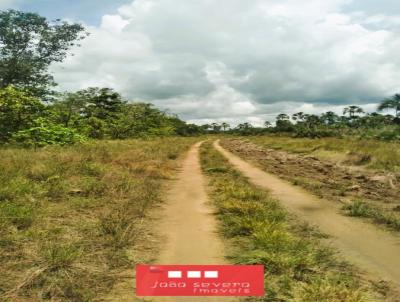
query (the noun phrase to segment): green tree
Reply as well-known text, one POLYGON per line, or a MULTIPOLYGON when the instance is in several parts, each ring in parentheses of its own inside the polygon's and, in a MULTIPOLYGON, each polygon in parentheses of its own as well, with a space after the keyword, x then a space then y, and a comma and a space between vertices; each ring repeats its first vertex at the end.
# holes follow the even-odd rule
POLYGON ((396 94, 390 98, 383 100, 379 106, 378 107, 378 111, 382 111, 384 110, 391 109, 395 111, 395 115, 396 117, 400 117, 400 94, 396 94))
POLYGON ((272 127, 272 123, 268 121, 265 121, 264 123, 264 127, 267 128, 268 128, 272 127))
POLYGON ((81 114, 87 118, 94 117, 103 120, 108 120, 117 117, 118 113, 120 113, 125 103, 119 93, 110 88, 104 88, 92 87, 87 89, 79 91, 69 97, 75 99, 74 103, 79 105, 77 106, 83 106, 81 114))
POLYGON ((66 127, 74 126, 83 116, 85 112, 86 106, 86 100, 77 96, 75 93, 68 93, 63 95, 61 99, 54 101, 49 107, 53 115, 55 122, 62 124, 66 127))
POLYGON ((296 113, 292 115, 292 119, 295 121, 302 122, 305 120, 306 115, 302 112, 297 112, 299 113, 296 113))
POLYGON ((293 125, 290 120, 289 116, 286 114, 279 114, 276 118, 276 129, 279 131, 289 132, 293 131, 294 128, 293 125))
POLYGON ((335 125, 339 120, 339 116, 333 112, 331 111, 330 111, 323 113, 321 116, 321 120, 324 124, 329 125, 335 125))
POLYGON ((211 126, 214 133, 216 133, 220 132, 221 128, 221 126, 216 123, 212 123, 211 126))
POLYGON ((45 110, 45 106, 36 98, 31 96, 25 92, 12 86, 7 86, 9 87, 0 89, 0 140, 5 141, 9 139, 13 133, 32 126, 34 120, 43 114, 45 110))
POLYGON ((224 132, 231 127, 230 126, 228 123, 224 122, 221 124, 221 126, 224 132))
POLYGON ((141 103, 124 103, 121 111, 115 119, 108 121, 109 132, 111 137, 120 139, 134 137, 153 135, 171 135, 175 133, 177 128, 176 117, 174 116, 169 116, 164 112, 157 109, 151 104, 141 103))
POLYGON ((32 127, 18 131, 12 135, 12 140, 19 144, 29 147, 42 147, 48 145, 67 145, 76 143, 84 141, 86 138, 78 134, 75 130, 58 125, 53 123, 49 120, 45 118, 39 118, 35 120, 34 119, 32 127))
POLYGON ((289 116, 286 114, 279 114, 276 118, 277 121, 289 121, 289 116))
POLYGON ((353 119, 358 117, 358 114, 360 114, 364 113, 364 111, 361 107, 353 105, 350 106, 345 108, 344 107, 343 113, 344 115, 348 114, 350 119, 353 119))
POLYGON ((11 85, 28 90, 34 95, 38 97, 43 97, 48 95, 51 86, 55 85, 53 78, 48 71, 50 64, 54 62, 61 62, 66 56, 68 50, 80 40, 85 37, 84 28, 78 24, 71 24, 58 20, 51 22, 35 13, 29 13, 13 10, 0 11, 0 89, 11 85))

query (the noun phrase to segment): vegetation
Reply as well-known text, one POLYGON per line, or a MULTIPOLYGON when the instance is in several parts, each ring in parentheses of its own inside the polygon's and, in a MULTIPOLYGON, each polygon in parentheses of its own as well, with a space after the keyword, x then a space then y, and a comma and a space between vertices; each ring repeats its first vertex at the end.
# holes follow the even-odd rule
POLYGON ((56 85, 48 70, 51 63, 63 61, 69 49, 87 36, 81 24, 72 24, 58 20, 51 22, 36 14, 12 10, 0 11, 0 143, 17 143, 27 146, 40 147, 53 144, 65 145, 79 142, 88 138, 93 139, 123 139, 148 136, 189 135, 196 135, 204 131, 201 127, 187 124, 174 115, 170 115, 155 108, 150 104, 140 103, 132 103, 124 100, 120 94, 109 88, 101 88, 93 87, 74 92, 70 92, 63 94, 56 94, 51 88, 56 85))
POLYGON ((85 37, 84 29, 82 25, 78 24, 72 24, 59 20, 51 22, 35 13, 29 13, 13 10, 0 11, 0 88, 4 88, 12 85, 30 92, 31 95, 38 97, 47 97, 51 91, 50 87, 55 86, 53 78, 48 71, 50 64, 54 62, 61 62, 66 56, 68 49, 77 44, 77 42, 85 37))
MULTIPOLYGON (((343 207, 343 208, 349 216, 367 218, 373 219, 374 223, 383 224, 395 230, 400 231, 400 216, 393 213, 395 212, 389 213, 376 206, 374 206, 367 202, 360 200, 356 200, 348 204, 343 207)), ((396 211, 400 210, 399 206, 396 211)))
POLYGON ((308 139, 261 136, 256 136, 245 139, 223 139, 221 144, 241 157, 258 165, 263 169, 310 191, 321 198, 343 204, 343 214, 359 217, 367 218, 372 222, 382 225, 392 230, 400 231, 400 205, 398 197, 400 193, 398 183, 400 179, 399 170, 399 157, 394 156, 398 150, 399 143, 370 140, 357 140, 329 138, 319 139, 308 139), (372 167, 380 170, 367 170, 362 167, 372 167), (353 165, 349 170, 345 165, 353 165))
POLYGON ((225 159, 207 143, 202 147, 201 158, 203 169, 209 179, 210 196, 216 207, 222 234, 231 240, 232 249, 230 255, 233 262, 240 264, 264 264, 266 273, 265 282, 266 294, 262 301, 346 301, 368 301, 374 297, 370 286, 362 281, 351 269, 347 264, 339 262, 332 250, 324 246, 319 239, 324 236, 306 225, 300 225, 274 200, 267 193, 249 184, 247 180, 229 165, 225 159))
POLYGON ((23 149, 8 148, 0 151, 0 301, 36 300, 65 301, 90 301, 97 300, 110 291, 114 284, 121 281, 123 271, 134 266, 136 260, 146 261, 152 255, 140 253, 140 249, 147 248, 150 242, 142 239, 150 236, 146 223, 149 210, 160 201, 160 189, 162 182, 174 175, 177 164, 175 159, 193 143, 194 139, 180 138, 161 138, 148 140, 98 141, 65 147, 53 146, 35 151, 23 149))
POLYGON ((386 171, 391 171, 396 172, 400 171, 400 146, 399 142, 384 142, 376 140, 362 139, 355 139, 350 137, 341 139, 335 138, 323 138, 319 139, 299 138, 268 136, 255 136, 253 137, 248 137, 251 141, 265 148, 289 151, 294 153, 307 154, 315 156, 321 159, 333 160, 345 164, 359 166, 386 171))
POLYGON ((202 128, 184 122, 174 115, 170 115, 155 108, 151 104, 141 103, 130 103, 122 99, 120 94, 109 88, 90 88, 73 93, 66 94, 50 104, 45 104, 29 94, 12 86, 0 90, 0 142, 7 143, 17 142, 27 146, 42 146, 52 144, 66 145, 71 144, 87 139, 122 139, 151 136, 163 136, 180 135, 185 136, 202 134, 202 128))
POLYGON ((293 137, 307 137, 311 138, 334 137, 340 138, 345 137, 354 137, 383 140, 387 141, 400 140, 400 94, 397 94, 391 98, 383 100, 377 109, 378 111, 391 110, 395 112, 394 116, 389 114, 385 115, 376 112, 366 114, 361 107, 352 105, 344 108, 342 117, 331 111, 320 114, 322 115, 308 114, 302 112, 298 112, 290 116, 286 114, 281 114, 277 115, 274 127, 270 121, 266 121, 263 128, 253 126, 249 123, 242 123, 231 129, 228 127, 216 124, 202 126, 210 133, 220 133, 222 127, 225 133, 244 135, 260 135, 264 134, 273 135, 283 135, 293 137))

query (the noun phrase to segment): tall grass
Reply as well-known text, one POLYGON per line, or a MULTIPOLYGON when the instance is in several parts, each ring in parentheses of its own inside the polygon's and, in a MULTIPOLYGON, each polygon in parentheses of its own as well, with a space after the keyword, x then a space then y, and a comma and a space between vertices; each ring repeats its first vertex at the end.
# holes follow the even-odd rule
POLYGON ((329 157, 329 155, 334 157, 336 152, 340 154, 344 160, 348 159, 350 164, 365 165, 370 168, 396 172, 400 172, 400 142, 387 142, 370 139, 348 138, 323 138, 319 139, 297 138, 281 137, 259 136, 257 137, 249 137, 248 139, 257 144, 264 147, 274 149, 280 149, 291 152, 304 153, 312 153, 324 155, 329 157))
MULTIPOLYGON (((119 273, 126 269, 133 270, 137 250, 147 242, 141 238, 148 235, 144 225, 149 210, 160 201, 161 184, 174 175, 177 165, 176 158, 192 144, 194 140, 186 138, 164 138, 155 140, 98 141, 70 147, 49 147, 37 150, 3 148, 0 153, 0 301, 40 301, 44 300, 57 301, 93 301, 109 291, 118 280, 119 273)), ((147 259, 144 254, 140 259, 147 259)))
POLYGON ((375 295, 367 284, 358 277, 347 264, 339 260, 333 250, 321 244, 320 239, 324 235, 308 226, 298 222, 285 211, 276 200, 272 199, 267 193, 249 183, 240 173, 233 169, 225 159, 207 143, 201 148, 201 160, 203 169, 209 180, 209 188, 210 196, 217 208, 221 233, 230 240, 231 250, 229 256, 233 262, 240 264, 264 264, 266 273, 265 278, 266 295, 261 299, 253 299, 259 301, 317 301, 321 302, 366 301, 372 300, 375 295))

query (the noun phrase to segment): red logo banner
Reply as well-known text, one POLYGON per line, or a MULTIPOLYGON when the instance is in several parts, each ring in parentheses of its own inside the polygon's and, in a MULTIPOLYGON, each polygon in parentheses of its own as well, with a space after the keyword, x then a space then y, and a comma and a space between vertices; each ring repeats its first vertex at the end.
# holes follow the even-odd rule
POLYGON ((137 296, 264 296, 264 267, 261 265, 136 265, 136 292, 137 296))

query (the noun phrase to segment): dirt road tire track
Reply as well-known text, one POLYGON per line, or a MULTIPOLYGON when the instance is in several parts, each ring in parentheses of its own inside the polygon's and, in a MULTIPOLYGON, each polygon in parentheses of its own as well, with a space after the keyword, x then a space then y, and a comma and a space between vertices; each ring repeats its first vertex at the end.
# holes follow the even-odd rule
POLYGON ((332 202, 320 199, 308 192, 293 185, 246 162, 220 146, 219 141, 215 141, 213 146, 226 157, 232 165, 247 177, 251 182, 260 187, 266 189, 290 211, 300 218, 316 226, 323 232, 331 236, 330 241, 343 255, 348 260, 369 273, 369 275, 375 279, 381 279, 392 282, 395 286, 400 287, 400 237, 377 227, 353 218, 344 216, 339 213, 340 210, 337 205, 332 202))
MULTIPOLYGON (((159 231, 166 239, 166 243, 162 250, 158 259, 158 264, 226 264, 224 257, 224 247, 217 233, 217 224, 214 216, 212 207, 208 203, 205 180, 202 174, 199 157, 199 150, 201 142, 194 145, 189 151, 187 156, 184 160, 181 171, 172 185, 168 193, 162 219, 159 226, 159 231)), ((238 301, 228 297, 162 297, 151 300, 155 301, 238 301)))

